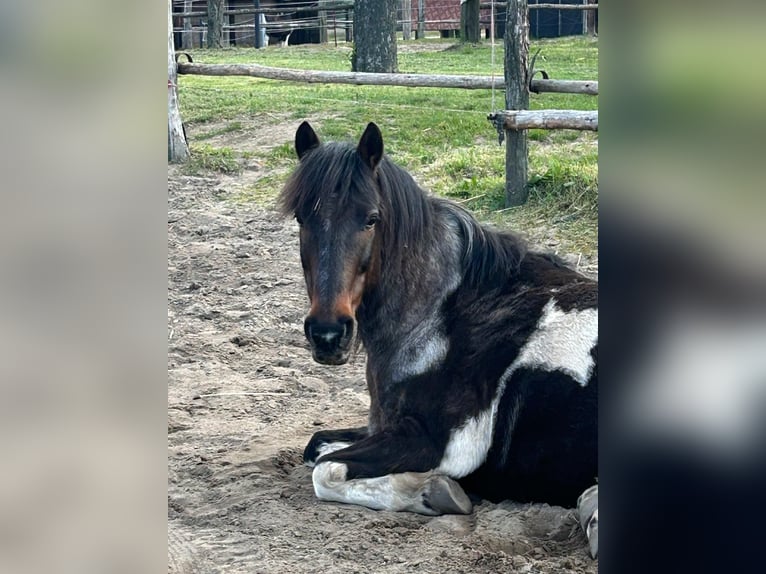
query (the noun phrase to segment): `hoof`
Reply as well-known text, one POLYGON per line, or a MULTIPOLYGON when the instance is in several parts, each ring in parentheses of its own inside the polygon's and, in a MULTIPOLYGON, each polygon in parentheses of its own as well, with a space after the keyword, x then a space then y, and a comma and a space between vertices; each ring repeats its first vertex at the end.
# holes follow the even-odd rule
POLYGON ((578 520, 584 531, 588 540, 590 553, 591 557, 595 559, 598 555, 598 486, 594 485, 585 491, 579 498, 577 502, 578 510, 578 520))
POLYGON ((598 514, 597 510, 594 516, 589 524, 587 533, 589 545, 590 554, 593 559, 596 559, 598 556, 598 514))
POLYGON ((425 486, 423 493, 423 503, 426 507, 431 509, 437 514, 470 514, 472 511, 472 503, 460 485, 452 479, 444 475, 436 474, 429 478, 425 486))

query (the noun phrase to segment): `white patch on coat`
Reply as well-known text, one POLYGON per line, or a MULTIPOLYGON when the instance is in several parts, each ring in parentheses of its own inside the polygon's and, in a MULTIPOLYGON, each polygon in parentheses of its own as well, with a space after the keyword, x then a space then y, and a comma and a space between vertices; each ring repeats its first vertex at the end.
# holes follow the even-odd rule
POLYGON ((467 420, 462 427, 453 430, 437 471, 442 472, 453 478, 461 478, 469 474, 479 467, 485 460, 491 444, 495 416, 500 397, 505 384, 501 384, 499 391, 490 408, 467 420))
MULTIPOLYGON (((595 309, 576 310, 566 313, 556 307, 555 300, 551 299, 544 308, 536 329, 527 341, 512 364, 508 367, 499 380, 497 390, 489 408, 475 416, 467 419, 463 425, 452 431, 442 459, 437 470, 454 478, 461 478, 471 473, 483 464, 492 445, 498 407, 508 380, 519 367, 530 367, 548 371, 562 370, 584 387, 587 383, 594 365, 590 352, 597 340, 598 330, 598 315, 595 309)), ((508 432, 512 433, 519 412, 513 412, 508 432)))
POLYGON ((346 480, 347 468, 346 463, 334 462, 322 462, 315 467, 312 476, 315 494, 320 500, 358 505, 377 510, 406 511, 429 515, 440 514, 424 504, 424 495, 429 487, 430 480, 436 475, 432 472, 419 473, 413 472, 400 473, 371 478, 346 480))
POLYGON ((545 306, 537 327, 524 346, 514 364, 518 367, 531 367, 548 371, 559 370, 565 372, 583 386, 587 385, 594 366, 594 360, 590 353, 598 339, 598 311, 594 309, 573 310, 566 313, 557 307, 555 299, 551 299, 545 306))
POLYGON ((462 274, 458 272, 461 253, 461 244, 458 238, 458 229, 455 222, 449 220, 441 247, 448 263, 442 259, 430 262, 430 268, 434 269, 434 276, 441 276, 439 284, 425 289, 436 293, 434 297, 423 303, 427 308, 411 310, 411 315, 417 321, 411 326, 404 326, 403 332, 398 333, 401 343, 393 361, 392 380, 396 382, 425 373, 439 366, 445 360, 450 342, 444 333, 443 322, 444 318, 441 311, 443 301, 457 289, 462 279, 462 274), (446 269, 453 269, 448 276, 441 277, 446 269), (441 270, 438 274, 435 269, 441 270))
POLYGON ((448 341, 446 337, 435 332, 429 339, 417 339, 417 334, 410 340, 405 341, 405 349, 399 354, 405 356, 398 359, 393 378, 395 382, 424 373, 440 365, 446 357, 448 349, 448 341))

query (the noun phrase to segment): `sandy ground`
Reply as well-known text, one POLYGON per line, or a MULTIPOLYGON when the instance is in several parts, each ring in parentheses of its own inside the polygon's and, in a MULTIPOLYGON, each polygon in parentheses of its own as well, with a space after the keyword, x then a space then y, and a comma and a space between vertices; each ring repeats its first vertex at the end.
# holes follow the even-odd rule
MULTIPOLYGON (((168 168, 168 522, 169 572, 178 573, 342 573, 597 572, 597 563, 588 558, 585 539, 570 509, 508 502, 499 504, 479 503, 471 516, 427 517, 404 513, 392 513, 317 501, 311 488, 310 469, 302 465, 301 452, 314 430, 365 424, 369 401, 364 383, 364 355, 339 368, 313 363, 301 327, 307 304, 298 257, 296 224, 281 220, 271 211, 229 200, 245 182, 259 177, 256 163, 241 176, 190 177, 168 168)), ((291 124, 280 142, 291 139, 294 128, 291 124)))

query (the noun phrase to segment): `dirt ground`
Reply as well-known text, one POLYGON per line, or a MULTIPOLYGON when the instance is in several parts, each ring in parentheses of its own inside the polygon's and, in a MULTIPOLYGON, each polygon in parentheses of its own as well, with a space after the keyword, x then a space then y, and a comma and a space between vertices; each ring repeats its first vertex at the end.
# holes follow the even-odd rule
MULTIPOLYGON (((230 200, 244 183, 258 178, 259 166, 254 160, 242 176, 189 176, 169 167, 168 186, 168 523, 169 573, 404 573, 520 573, 597 572, 597 563, 588 558, 585 539, 570 510, 546 505, 479 503, 471 516, 426 517, 413 514, 384 512, 315 500, 309 469, 301 464, 301 451, 315 430, 364 425, 369 402, 364 381, 364 355, 339 368, 313 363, 301 327, 307 304, 298 257, 296 224, 280 220, 272 211, 230 200)), ((295 126, 290 125, 274 144, 290 140, 295 126)))

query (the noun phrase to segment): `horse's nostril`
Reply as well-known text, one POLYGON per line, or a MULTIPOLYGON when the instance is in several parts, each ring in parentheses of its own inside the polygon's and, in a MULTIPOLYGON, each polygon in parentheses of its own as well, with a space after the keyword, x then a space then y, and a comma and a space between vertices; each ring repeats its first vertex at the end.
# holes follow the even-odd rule
POLYGON ((353 330, 353 319, 349 317, 342 317, 338 320, 342 326, 342 338, 345 340, 352 336, 353 330))
POLYGON ((304 333, 306 337, 309 341, 313 341, 313 327, 316 321, 311 318, 307 318, 304 323, 304 333))

